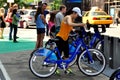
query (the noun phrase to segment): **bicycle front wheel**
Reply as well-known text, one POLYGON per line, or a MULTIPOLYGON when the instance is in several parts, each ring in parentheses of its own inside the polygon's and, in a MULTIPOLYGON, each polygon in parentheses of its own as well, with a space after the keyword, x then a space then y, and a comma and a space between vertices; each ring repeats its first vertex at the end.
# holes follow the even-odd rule
POLYGON ((48 63, 44 61, 46 57, 44 56, 36 55, 34 54, 38 51, 37 50, 33 52, 29 60, 29 67, 32 73, 36 76, 41 78, 45 78, 51 76, 53 73, 54 75, 54 71, 55 72, 57 68, 57 64, 53 63, 48 63))
POLYGON ((88 51, 86 50, 82 52, 78 59, 78 66, 81 72, 86 75, 89 76, 96 76, 103 72, 106 66, 106 61, 105 57, 99 50, 95 49, 88 49, 88 51), (100 59, 98 59, 99 56, 100 59))
POLYGON ((120 69, 117 69, 111 76, 109 80, 120 80, 120 69))

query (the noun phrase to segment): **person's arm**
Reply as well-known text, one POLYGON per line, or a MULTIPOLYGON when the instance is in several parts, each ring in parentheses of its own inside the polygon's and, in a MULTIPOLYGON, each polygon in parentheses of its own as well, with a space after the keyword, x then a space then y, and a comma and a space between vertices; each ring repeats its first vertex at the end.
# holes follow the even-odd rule
POLYGON ((71 17, 70 16, 66 16, 66 21, 68 25, 73 26, 80 26, 78 27, 82 26, 86 26, 85 25, 84 23, 74 23, 71 17))
POLYGON ((46 20, 44 16, 45 15, 42 15, 40 16, 44 23, 45 24, 46 24, 46 20))

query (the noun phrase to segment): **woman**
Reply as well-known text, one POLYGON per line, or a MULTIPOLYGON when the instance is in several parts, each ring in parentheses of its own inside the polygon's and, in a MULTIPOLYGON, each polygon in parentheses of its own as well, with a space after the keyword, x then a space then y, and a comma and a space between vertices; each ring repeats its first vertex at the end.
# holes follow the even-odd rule
POLYGON ((5 27, 6 27, 5 23, 4 14, 5 11, 4 8, 0 8, 0 39, 3 39, 3 32, 5 27))
MULTIPOLYGON (((9 9, 8 16, 9 14, 8 18, 9 17, 11 21, 10 22, 10 29, 9 36, 9 40, 12 40, 12 35, 13 31, 12 22, 11 24, 12 20, 11 14, 12 14, 14 9, 18 10, 18 5, 17 4, 13 4, 13 6, 9 9)), ((20 16, 16 11, 16 15, 19 19, 20 17, 20 16)), ((20 38, 18 37, 16 36, 16 38, 20 38)))
POLYGON ((41 9, 41 7, 38 7, 37 11, 35 15, 35 19, 37 32, 37 40, 35 49, 42 47, 43 47, 43 41, 45 34, 45 26, 46 22, 44 14, 41 9))
MULTIPOLYGON (((80 23, 74 23, 74 20, 79 16, 83 16, 81 15, 81 11, 78 7, 74 7, 69 15, 65 16, 62 21, 61 24, 60 30, 56 36, 56 37, 58 40, 56 43, 58 48, 61 54, 63 50, 64 54, 64 57, 62 58, 66 59, 69 58, 69 49, 68 40, 69 34, 72 30, 74 25, 75 26, 83 26, 86 24, 80 23)), ((59 57, 58 58, 59 60, 59 57)))
POLYGON ((12 40, 12 33, 13 29, 12 24, 12 16, 11 18, 12 14, 12 9, 13 11, 12 7, 10 7, 7 14, 6 19, 6 23, 7 21, 10 25, 10 31, 9 36, 9 40, 12 40))
POLYGON ((16 43, 18 41, 16 40, 17 36, 16 38, 17 33, 18 23, 20 18, 17 16, 17 9, 14 9, 12 15, 12 26, 14 30, 13 42, 16 43))

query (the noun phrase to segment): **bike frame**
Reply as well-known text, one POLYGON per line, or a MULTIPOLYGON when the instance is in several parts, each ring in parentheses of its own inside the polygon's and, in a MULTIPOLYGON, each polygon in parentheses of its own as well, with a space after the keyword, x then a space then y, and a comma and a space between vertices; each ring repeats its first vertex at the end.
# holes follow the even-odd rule
POLYGON ((48 55, 45 59, 44 61, 48 63, 53 63, 58 65, 58 67, 60 67, 62 69, 66 69, 68 67, 69 63, 71 63, 75 58, 77 54, 78 56, 81 52, 80 48, 82 47, 86 49, 85 50, 88 52, 85 54, 85 57, 88 57, 89 62, 91 62, 92 64, 93 60, 92 57, 89 52, 88 49, 88 48, 84 42, 82 38, 78 37, 77 38, 74 42, 73 40, 73 44, 76 43, 77 44, 76 47, 75 51, 73 53, 69 53, 72 55, 68 58, 70 59, 64 60, 63 60, 57 47, 51 52, 51 54, 48 55), (52 54, 52 52, 57 52, 58 53, 58 57, 61 59, 54 61, 56 60, 49 60, 50 55, 52 54), (64 68, 63 66, 64 64, 64 68))
POLYGON ((92 38, 90 42, 89 46, 91 49, 94 45, 96 40, 99 39, 103 44, 103 40, 99 32, 98 31, 96 32, 95 33, 92 38))
MULTIPOLYGON (((95 31, 95 32, 92 37, 92 40, 91 38, 89 45, 88 43, 89 48, 93 48, 95 43, 97 39, 101 41, 103 45, 103 41, 104 42, 102 37, 101 36, 99 31, 95 31)), ((87 33, 83 27, 81 29, 80 27, 81 32, 80 35, 84 36, 82 37, 87 37, 88 40, 88 36, 87 33), (82 34, 81 35, 81 33, 82 33, 82 34)), ((89 34, 90 34, 90 33, 89 32, 89 34)))

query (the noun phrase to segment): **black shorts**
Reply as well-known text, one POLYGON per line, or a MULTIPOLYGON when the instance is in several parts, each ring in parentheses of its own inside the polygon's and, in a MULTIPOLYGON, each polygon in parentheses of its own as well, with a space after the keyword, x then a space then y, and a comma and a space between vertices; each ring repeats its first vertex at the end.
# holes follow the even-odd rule
POLYGON ((37 34, 45 33, 45 28, 37 28, 37 34))

